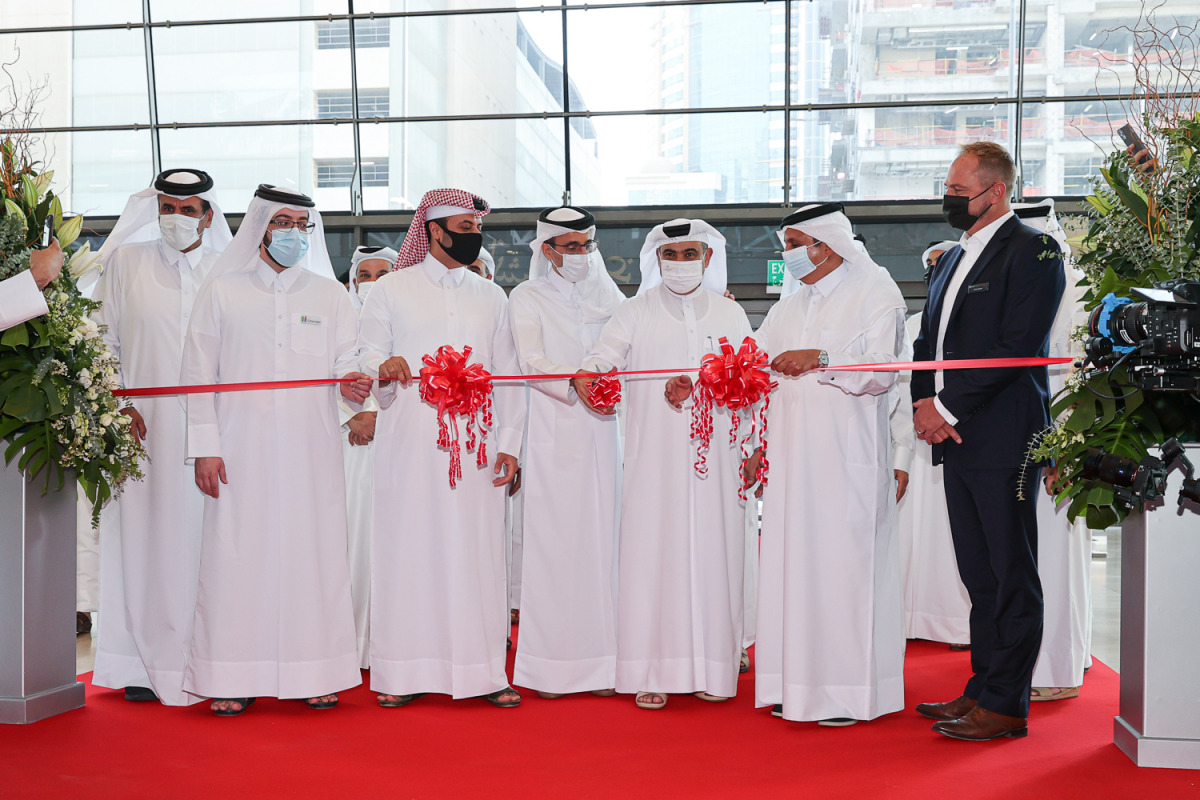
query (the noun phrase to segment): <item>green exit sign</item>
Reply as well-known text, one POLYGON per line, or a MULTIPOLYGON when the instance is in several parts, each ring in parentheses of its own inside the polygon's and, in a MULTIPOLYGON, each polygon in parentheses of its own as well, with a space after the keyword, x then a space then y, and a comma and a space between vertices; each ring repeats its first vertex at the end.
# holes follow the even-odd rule
POLYGON ((781 260, 768 260, 767 287, 782 287, 785 268, 785 261, 781 260))

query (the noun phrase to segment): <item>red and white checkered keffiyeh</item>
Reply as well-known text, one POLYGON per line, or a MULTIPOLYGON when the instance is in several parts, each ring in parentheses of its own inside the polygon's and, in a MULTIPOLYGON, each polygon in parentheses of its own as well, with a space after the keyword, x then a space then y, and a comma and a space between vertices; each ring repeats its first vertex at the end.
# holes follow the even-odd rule
POLYGON ((450 206, 462 208, 464 213, 473 213, 477 220, 490 213, 490 207, 484 199, 463 190, 448 188, 427 191, 424 195, 407 231, 393 269, 401 269, 412 266, 423 261, 429 251, 429 242, 426 215, 429 209, 439 206, 450 206))

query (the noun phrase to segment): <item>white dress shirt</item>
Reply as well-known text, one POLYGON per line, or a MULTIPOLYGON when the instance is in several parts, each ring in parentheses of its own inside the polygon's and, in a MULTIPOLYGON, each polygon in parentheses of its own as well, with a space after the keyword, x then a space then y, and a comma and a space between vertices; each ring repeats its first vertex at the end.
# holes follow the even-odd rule
MULTIPOLYGON (((963 252, 947 285, 942 304, 935 355, 935 360, 942 360, 944 339, 950 316, 964 282, 983 251, 1001 226, 1014 216, 1013 211, 1009 211, 974 234, 964 233, 959 242, 963 252)), ((944 405, 935 394, 934 405, 949 425, 957 425, 958 419, 944 405)), ((935 373, 935 392, 940 393, 944 387, 944 372, 938 369, 935 373)))

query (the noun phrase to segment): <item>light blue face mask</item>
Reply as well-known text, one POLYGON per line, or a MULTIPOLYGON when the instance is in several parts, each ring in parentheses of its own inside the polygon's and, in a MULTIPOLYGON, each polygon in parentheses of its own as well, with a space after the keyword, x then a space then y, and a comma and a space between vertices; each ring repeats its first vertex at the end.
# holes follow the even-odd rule
MULTIPOLYGON (((819 265, 812 262, 809 256, 807 247, 802 246, 783 251, 783 259, 785 263, 785 267, 794 279, 801 280, 815 270, 819 265)), ((820 263, 824 264, 828 257, 820 263)))
POLYGON ((283 267, 293 267, 302 259, 309 249, 309 235, 295 228, 285 230, 277 230, 272 232, 272 239, 268 247, 268 251, 273 259, 283 267))

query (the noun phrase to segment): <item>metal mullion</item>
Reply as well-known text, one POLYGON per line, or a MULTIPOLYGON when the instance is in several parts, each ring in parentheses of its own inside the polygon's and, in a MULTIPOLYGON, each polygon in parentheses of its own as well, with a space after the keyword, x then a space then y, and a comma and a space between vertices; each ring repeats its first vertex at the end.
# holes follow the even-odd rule
MULTIPOLYGON (((153 170, 156 175, 162 171, 161 145, 158 124, 157 92, 152 30, 144 24, 144 58, 146 66, 147 80, 147 97, 148 97, 152 163, 153 170)), ((150 0, 142 0, 143 23, 149 23, 151 17, 150 0)))
POLYGON ((1013 127, 1014 143, 1012 156, 1017 172, 1015 184, 1010 193, 1019 202, 1023 196, 1023 173, 1021 156, 1023 133, 1023 113, 1025 88, 1024 83, 1024 63, 1026 16, 1027 0, 1020 0, 1018 29, 1018 52, 1016 56, 1017 71, 1016 88, 1015 119, 1013 127))
POLYGON ((783 190, 784 198, 783 207, 789 207, 791 203, 791 182, 790 178, 791 140, 792 84, 791 50, 792 38, 792 0, 785 0, 785 45, 784 49, 785 57, 784 106, 784 177, 783 190))
MULTIPOLYGON (((766 104, 762 105, 694 108, 597 110, 562 112, 521 112, 489 114, 440 115, 323 119, 259 120, 158 123, 160 129, 196 129, 234 127, 249 127, 418 122, 491 121, 497 120, 574 118, 659 115, 737 113, 764 113, 784 111, 784 104, 766 104)), ((959 97, 961 98, 929 100, 791 104, 792 111, 803 111, 934 107, 964 105, 1013 105, 1020 101, 1024 104, 1031 100, 1012 97, 959 97)), ((138 122, 123 125, 63 126, 38 127, 38 132, 71 132, 139 130, 151 127, 138 122)), ((1074 95, 1036 98, 1040 104, 1086 101, 1103 102, 1111 98, 1094 95, 1074 95)), ((1192 92, 1165 92, 1154 96, 1158 99, 1181 99, 1200 98, 1200 91, 1192 92)), ((1146 99, 1147 95, 1140 94, 1121 98, 1125 100, 1137 101, 1146 99)), ((0 134, 17 132, 21 129, 4 129, 0 134)))
MULTIPOLYGON (((363 188, 361 146, 359 114, 360 110, 358 90, 358 78, 356 56, 355 22, 351 19, 348 23, 349 35, 351 81, 351 99, 353 119, 353 147, 354 169, 351 181, 351 212, 360 216, 363 212, 363 188)), ((348 0, 348 9, 353 13, 353 0, 348 0)))
MULTIPOLYGON (((461 16, 558 11, 563 7, 558 5, 539 5, 541 6, 458 9, 434 9, 413 11, 356 13, 213 19, 150 22, 148 26, 156 28, 291 22, 314 22, 342 20, 461 16)), ((627 0, 623 2, 605 2, 565 7, 569 11, 578 11, 657 7, 752 4, 784 2, 788 0, 646 0, 642 2, 627 0)), ((46 26, 0 29, 0 35, 28 33, 127 29, 142 27, 142 23, 127 22, 123 23, 100 23, 84 25, 46 26)))
MULTIPOLYGON (((568 70, 568 51, 567 0, 561 0, 561 16, 562 72, 563 112, 571 111, 569 75, 568 70)), ((563 115, 564 141, 564 191, 562 203, 568 206, 571 202, 571 149, 570 145, 571 123, 572 117, 563 115)))

